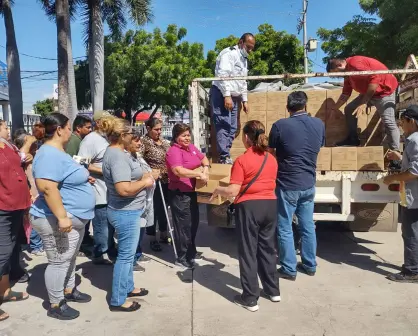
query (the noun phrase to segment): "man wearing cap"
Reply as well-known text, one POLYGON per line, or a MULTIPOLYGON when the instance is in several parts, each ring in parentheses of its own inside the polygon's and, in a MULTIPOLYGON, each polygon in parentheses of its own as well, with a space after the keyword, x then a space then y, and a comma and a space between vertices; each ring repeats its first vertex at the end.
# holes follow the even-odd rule
MULTIPOLYGON (((400 151, 400 134, 395 117, 395 93, 398 86, 398 82, 395 76, 391 74, 384 74, 380 75, 356 76, 347 76, 344 80, 344 86, 342 94, 336 104, 334 110, 336 111, 346 104, 354 89, 361 94, 345 107, 345 113, 347 125, 349 132, 347 139, 335 145, 338 146, 360 146, 360 140, 357 132, 358 116, 366 112, 368 106, 374 106, 376 107, 384 126, 388 141, 389 148, 394 151, 400 151)), ((377 60, 372 58, 361 56, 354 56, 346 59, 330 59, 327 66, 327 72, 375 71, 380 70, 389 70, 386 66, 377 60)), ((390 169, 396 170, 400 170, 400 161, 395 160, 391 162, 390 169)))
POLYGON ((418 105, 411 105, 401 116, 401 124, 405 137, 405 147, 403 155, 396 151, 389 151, 388 158, 392 160, 402 160, 401 174, 389 175, 384 178, 384 183, 388 185, 399 182, 401 186, 401 212, 402 234, 404 245, 404 262, 401 273, 395 274, 388 275, 389 280, 400 282, 414 283, 418 283, 418 105))
MULTIPOLYGON (((247 82, 244 80, 226 80, 224 81, 213 81, 210 93, 210 100, 212 113, 212 117, 215 128, 216 134, 217 149, 220 163, 231 164, 230 151, 237 129, 238 119, 238 112, 242 105, 245 112, 248 113, 247 96, 247 82)), ((248 63, 247 58, 254 48, 255 44, 255 38, 253 34, 249 33, 245 33, 240 39, 237 45, 223 50, 219 55, 216 62, 215 77, 226 77, 247 76, 248 70, 248 63)))
POLYGON ((114 229, 108 221, 107 214, 107 190, 102 171, 102 165, 104 153, 109 145, 108 141, 101 130, 101 120, 106 117, 114 117, 106 111, 95 111, 93 117, 95 124, 95 130, 89 134, 82 140, 78 154, 80 157, 91 159, 88 169, 95 180, 93 187, 95 191, 96 199, 95 216, 92 221, 93 227, 94 246, 93 257, 93 263, 98 264, 111 264, 103 255, 107 252, 109 259, 114 260, 117 254, 114 238, 114 229))

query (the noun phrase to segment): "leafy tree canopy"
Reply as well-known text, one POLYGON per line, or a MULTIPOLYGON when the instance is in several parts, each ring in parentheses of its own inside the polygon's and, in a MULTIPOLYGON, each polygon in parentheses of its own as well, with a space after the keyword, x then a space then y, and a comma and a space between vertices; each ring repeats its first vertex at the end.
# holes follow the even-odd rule
POLYGON ((54 106, 53 99, 44 99, 46 100, 37 101, 33 106, 33 108, 36 114, 38 114, 42 116, 46 116, 49 114, 54 112, 54 106))
POLYGON ((346 57, 354 55, 363 55, 373 57, 378 59, 390 67, 402 67, 405 63, 407 56, 412 53, 418 54, 418 22, 416 18, 418 14, 418 1, 414 0, 359 0, 359 4, 365 13, 363 16, 356 16, 342 27, 331 30, 321 28, 317 31, 319 36, 323 41, 322 48, 327 55, 324 59, 324 63, 331 57, 346 57), (367 16, 367 14, 377 16, 379 20, 367 16))

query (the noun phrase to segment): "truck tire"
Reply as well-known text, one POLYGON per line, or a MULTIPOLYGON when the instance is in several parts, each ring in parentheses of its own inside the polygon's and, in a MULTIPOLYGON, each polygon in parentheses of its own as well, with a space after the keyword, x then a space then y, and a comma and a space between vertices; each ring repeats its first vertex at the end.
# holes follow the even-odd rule
POLYGON ((396 203, 389 203, 385 204, 377 203, 351 203, 351 213, 355 216, 355 220, 352 222, 345 222, 343 225, 351 231, 364 232, 370 231, 391 232, 396 232, 398 227, 398 209, 399 205, 396 203))

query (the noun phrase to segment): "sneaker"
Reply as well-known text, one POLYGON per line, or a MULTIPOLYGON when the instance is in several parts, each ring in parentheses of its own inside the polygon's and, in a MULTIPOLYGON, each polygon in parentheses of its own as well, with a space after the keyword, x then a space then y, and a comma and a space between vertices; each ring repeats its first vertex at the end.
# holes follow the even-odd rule
POLYGON ((147 263, 151 261, 151 259, 143 254, 141 254, 141 255, 137 261, 139 263, 147 263))
POLYGON ((402 169, 402 161, 398 160, 393 160, 391 161, 390 162, 388 168, 389 171, 394 172, 400 172, 402 169))
POLYGON ((336 144, 336 147, 355 147, 360 146, 360 139, 357 137, 359 136, 351 136, 353 137, 349 137, 342 141, 336 144))
POLYGON ((220 162, 218 163, 222 164, 231 165, 233 164, 233 160, 231 158, 227 157, 227 158, 220 159, 220 162))
POLYGON ((136 272, 141 273, 145 272, 145 268, 140 265, 136 263, 135 263, 133 267, 133 271, 136 272))
POLYGON ((259 307, 257 301, 247 302, 244 300, 243 300, 241 295, 237 295, 234 299, 234 303, 239 306, 252 312, 255 312, 259 310, 259 307))
POLYGON ((196 252, 194 259, 195 260, 201 260, 203 257, 203 252, 196 252))
POLYGON ((297 266, 297 271, 308 275, 311 276, 315 276, 316 272, 317 271, 308 271, 302 263, 298 263, 297 266))
POLYGON ((90 295, 83 293, 82 293, 75 288, 74 288, 71 294, 65 294, 65 297, 66 301, 71 302, 86 303, 90 302, 92 298, 90 295))
POLYGON ((15 273, 8 274, 10 275, 9 276, 10 281, 11 281, 19 283, 25 283, 29 282, 30 278, 29 273, 24 270, 20 270, 15 273))
POLYGON ((281 297, 280 295, 276 296, 268 295, 264 290, 261 292, 261 296, 267 298, 271 301, 275 303, 280 302, 281 302, 281 297))
POLYGON ((182 270, 193 270, 195 266, 195 264, 193 262, 182 259, 177 259, 175 263, 175 265, 180 267, 184 269, 182 270))
POLYGON ((287 273, 284 272, 282 268, 279 268, 278 270, 278 274, 279 278, 291 281, 295 281, 296 279, 296 275, 291 275, 287 273))
POLYGON ((46 256, 46 253, 42 250, 33 250, 30 252, 31 256, 39 257, 46 256))
POLYGON ((93 257, 92 260, 93 264, 98 265, 113 265, 113 264, 110 260, 106 259, 102 256, 98 257, 93 257))
POLYGON ((62 300, 59 304, 59 306, 53 308, 51 307, 48 309, 47 316, 58 319, 59 320, 72 320, 78 318, 80 314, 79 311, 76 310, 68 306, 66 300, 62 300))
POLYGON ((387 275, 387 279, 391 280, 391 281, 407 283, 418 283, 418 274, 407 274, 403 272, 396 274, 392 274, 388 276, 387 275))

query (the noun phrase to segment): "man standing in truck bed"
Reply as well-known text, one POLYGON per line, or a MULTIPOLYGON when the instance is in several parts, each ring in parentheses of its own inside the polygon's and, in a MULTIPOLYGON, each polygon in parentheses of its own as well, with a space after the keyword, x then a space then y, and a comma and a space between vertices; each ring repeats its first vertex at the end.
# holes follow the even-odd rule
MULTIPOLYGON (((230 150, 237 128, 237 117, 242 104, 245 112, 248 113, 247 98, 247 82, 244 80, 231 80, 227 81, 214 81, 210 93, 210 100, 213 122, 215 127, 217 148, 220 163, 229 164, 233 164, 230 155, 230 150)), ((246 33, 239 40, 238 45, 224 49, 219 55, 216 62, 215 77, 226 77, 247 76, 248 70, 248 63, 247 58, 254 48, 255 44, 255 37, 250 33, 246 33)))
MULTIPOLYGON (((347 102, 354 90, 361 94, 346 106, 345 113, 349 134, 347 138, 336 146, 359 146, 360 142, 357 131, 357 117, 366 112, 367 107, 371 105, 376 107, 385 128, 389 148, 394 151, 400 151, 400 134, 395 117, 395 92, 398 86, 398 82, 394 75, 390 74, 384 74, 380 75, 356 76, 345 76, 343 92, 334 109, 337 110, 347 102)), ((377 60, 372 58, 361 56, 354 56, 346 59, 330 59, 327 66, 327 72, 375 71, 378 70, 389 70, 386 66, 377 60)), ((390 168, 396 170, 400 170, 400 161, 395 160, 391 162, 390 168)))

